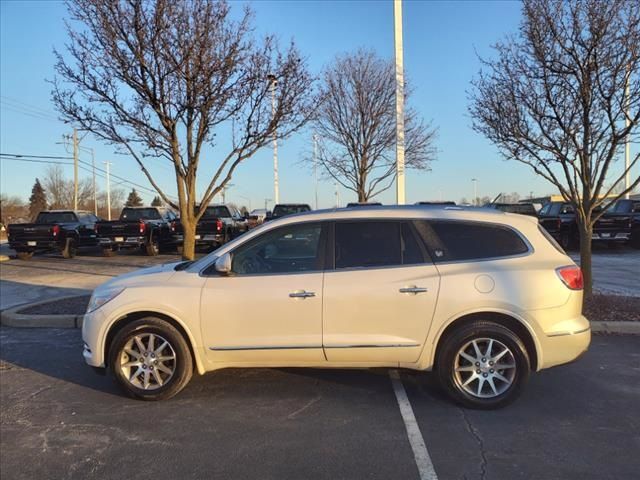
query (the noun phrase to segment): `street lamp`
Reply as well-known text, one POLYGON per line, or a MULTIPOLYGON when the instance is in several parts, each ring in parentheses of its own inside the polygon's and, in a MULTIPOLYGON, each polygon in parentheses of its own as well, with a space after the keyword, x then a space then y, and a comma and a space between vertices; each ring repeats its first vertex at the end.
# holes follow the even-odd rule
POLYGON ((473 205, 478 206, 479 203, 477 197, 477 181, 479 181, 475 178, 470 179, 473 183, 474 188, 473 205))
POLYGON ((272 122, 274 122, 273 135, 273 151, 274 173, 274 196, 276 204, 279 203, 279 185, 278 170, 277 131, 275 127, 275 118, 276 108, 275 93, 275 89, 277 85, 277 80, 274 74, 270 74, 266 77, 270 83, 271 94, 272 112, 272 122))
POLYGON ((405 143, 404 120, 404 82, 403 59, 403 43, 402 20, 402 0, 394 0, 394 33, 395 55, 396 89, 395 95, 396 105, 396 202, 399 206, 405 204, 405 143))

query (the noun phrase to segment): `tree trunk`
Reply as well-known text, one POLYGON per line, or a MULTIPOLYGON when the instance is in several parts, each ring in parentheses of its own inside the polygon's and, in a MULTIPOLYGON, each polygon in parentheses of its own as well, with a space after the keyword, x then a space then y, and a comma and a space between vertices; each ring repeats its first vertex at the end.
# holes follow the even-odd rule
POLYGON ((183 245, 182 260, 195 260, 195 235, 197 223, 194 219, 189 219, 186 221, 182 220, 183 234, 183 245))
POLYGON ((584 298, 586 299, 592 297, 592 283, 593 279, 592 272, 592 236, 593 226, 590 221, 584 222, 578 221, 578 225, 580 236, 580 264, 582 271, 584 282, 584 298))

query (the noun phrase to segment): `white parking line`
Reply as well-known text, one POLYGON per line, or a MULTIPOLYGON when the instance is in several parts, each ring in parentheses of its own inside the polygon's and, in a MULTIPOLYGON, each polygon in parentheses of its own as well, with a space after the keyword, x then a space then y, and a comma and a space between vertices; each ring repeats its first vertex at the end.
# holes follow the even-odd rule
POLYGON ((405 426, 410 444, 412 448, 415 460, 421 480, 437 480, 437 476, 418 425, 412 408, 397 370, 390 370, 389 374, 400 410, 405 426))

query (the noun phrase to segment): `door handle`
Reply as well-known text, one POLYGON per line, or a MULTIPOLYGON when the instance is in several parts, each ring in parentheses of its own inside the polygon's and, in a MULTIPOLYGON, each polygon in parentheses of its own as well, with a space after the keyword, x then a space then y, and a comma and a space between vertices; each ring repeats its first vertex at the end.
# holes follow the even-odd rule
POLYGON ((300 290, 292 292, 289 293, 289 297, 294 298, 302 298, 315 297, 315 292, 310 292, 303 290, 300 290))
POLYGON ((427 288, 418 287, 414 286, 409 286, 411 287, 404 287, 399 289, 400 294, 401 293, 408 293, 415 294, 428 292, 427 288))

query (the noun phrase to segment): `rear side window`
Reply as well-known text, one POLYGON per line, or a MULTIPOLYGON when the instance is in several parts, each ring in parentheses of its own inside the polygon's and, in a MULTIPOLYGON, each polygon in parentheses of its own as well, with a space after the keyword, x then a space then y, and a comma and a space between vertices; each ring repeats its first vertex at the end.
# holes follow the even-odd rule
POLYGON ((519 235, 508 227, 489 223, 457 221, 433 220, 434 221, 416 221, 416 227, 428 246, 435 262, 440 262, 489 259, 523 254, 528 251, 528 247, 519 235))
POLYGON ((362 221, 360 222, 339 222, 335 224, 335 268, 364 268, 419 264, 426 262, 423 250, 408 222, 381 221, 362 221))

